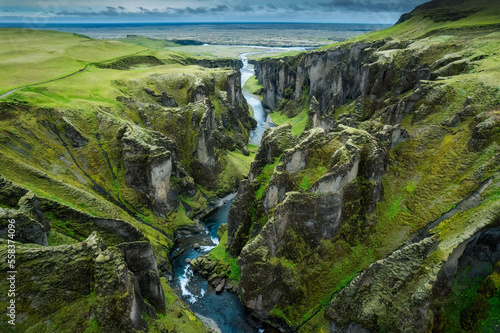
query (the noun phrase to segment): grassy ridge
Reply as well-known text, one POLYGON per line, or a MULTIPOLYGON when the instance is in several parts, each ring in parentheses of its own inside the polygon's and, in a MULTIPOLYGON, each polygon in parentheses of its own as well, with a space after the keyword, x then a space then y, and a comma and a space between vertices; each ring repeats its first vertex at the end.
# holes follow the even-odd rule
POLYGON ((299 136, 305 129, 308 121, 308 117, 307 110, 303 109, 297 116, 290 118, 286 115, 282 113, 276 112, 271 113, 270 115, 274 123, 278 125, 282 125, 288 123, 292 125, 292 135, 299 136))
POLYGON ((484 0, 466 0, 458 4, 452 0, 432 1, 438 8, 432 9, 430 5, 423 5, 418 7, 412 12, 407 20, 401 23, 380 31, 358 36, 343 42, 323 47, 320 49, 325 49, 344 44, 349 44, 353 42, 372 41, 389 38, 394 39, 406 39, 421 38, 427 35, 437 33, 448 30, 457 29, 461 30, 468 29, 476 29, 480 27, 490 26, 494 27, 500 24, 500 4, 498 1, 484 0))
POLYGON ((158 58, 162 63, 180 63, 185 58, 177 53, 162 49, 150 49, 140 45, 112 40, 94 40, 82 35, 52 31, 41 31, 25 29, 0 28, 0 94, 15 88, 59 78, 75 72, 90 64, 99 63, 134 55, 151 56, 158 58))
MULTIPOLYGON (((260 95, 262 90, 262 85, 259 85, 256 76, 252 76, 246 81, 243 87, 243 89, 255 95, 260 95)), ((259 97, 262 99, 262 96, 259 97)))
POLYGON ((96 62, 146 50, 141 47, 114 41, 100 40, 94 40, 74 34, 50 31, 39 31, 27 29, 0 29, 0 92, 5 92, 11 89, 29 84, 57 78, 74 72, 82 68, 88 63, 96 62))

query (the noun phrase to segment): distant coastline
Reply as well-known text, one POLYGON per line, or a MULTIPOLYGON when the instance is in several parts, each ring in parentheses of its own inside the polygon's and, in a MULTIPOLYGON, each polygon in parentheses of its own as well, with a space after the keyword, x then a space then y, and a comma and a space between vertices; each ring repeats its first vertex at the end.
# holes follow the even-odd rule
POLYGON ((38 25, 27 23, 0 23, 0 28, 27 28, 41 30, 52 30, 82 34, 95 39, 110 39, 125 38, 130 35, 138 35, 153 38, 168 40, 193 40, 203 43, 221 45, 255 45, 288 47, 292 46, 305 47, 316 47, 326 45, 375 30, 386 29, 388 25, 377 24, 335 23, 231 23, 225 22, 203 23, 158 23, 139 22, 135 23, 82 23, 42 24, 38 25))

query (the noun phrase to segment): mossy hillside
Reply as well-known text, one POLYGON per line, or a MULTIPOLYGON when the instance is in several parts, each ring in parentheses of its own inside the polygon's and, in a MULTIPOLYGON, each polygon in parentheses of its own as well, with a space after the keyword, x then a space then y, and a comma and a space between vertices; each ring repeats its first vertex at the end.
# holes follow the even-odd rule
MULTIPOLYGON (((463 20, 443 22, 431 27, 428 21, 419 19, 396 26, 391 30, 331 47, 346 50, 357 42, 389 37, 397 39, 389 42, 378 41, 371 45, 377 49, 373 54, 383 66, 389 64, 397 71, 411 71, 420 66, 431 68, 431 82, 420 81, 425 98, 416 98, 416 104, 400 122, 410 138, 398 144, 390 153, 386 172, 382 180, 385 191, 376 206, 375 212, 364 217, 366 223, 361 223, 362 212, 350 211, 352 219, 340 229, 338 238, 331 241, 339 251, 339 263, 332 263, 339 279, 326 288, 332 293, 342 288, 340 281, 346 283, 373 260, 384 258, 402 245, 407 238, 454 207, 485 180, 497 173, 498 147, 498 124, 496 114, 500 103, 497 53, 499 37, 496 26, 469 28, 463 20), (370 254, 371 260, 356 261, 356 252, 370 254), (487 128, 488 135, 480 135, 481 130, 487 128), (411 31, 412 27, 420 29, 411 31)), ((364 129, 374 135, 389 118, 390 106, 411 100, 415 92, 413 85, 408 90, 394 91, 388 89, 375 101, 369 102, 348 100, 344 105, 335 105, 334 121, 364 129)), ((438 232, 442 243, 424 267, 435 267, 435 263, 447 259, 450 252, 460 241, 464 241, 475 230, 493 222, 496 215, 494 203, 498 196, 492 186, 482 194, 484 204, 443 224, 444 229, 438 232)), ((278 305, 270 314, 295 327, 307 321, 316 310, 327 304, 331 295, 323 290, 313 297, 309 304, 300 297, 289 306, 278 305), (294 312, 301 307, 302 313, 294 312)), ((266 271, 292 276, 301 262, 279 257, 278 260, 266 260, 266 271)), ((498 18, 498 11, 491 10, 495 3, 466 1, 464 6, 485 6, 489 9, 476 12, 476 26, 492 23, 486 19, 482 23, 478 16, 498 18)), ((304 174, 298 184, 304 190, 311 186, 309 176, 304 174)), ((402 309, 411 295, 402 291, 397 304, 403 304, 395 313, 402 309)), ((292 69, 302 61, 300 56, 287 63, 292 69)), ((359 178, 355 181, 368 189, 371 185, 367 180, 359 178)), ((256 202, 264 197, 265 189, 259 189, 256 202)), ((296 283, 290 289, 299 290, 306 284, 296 283)), ((426 279, 417 278, 409 290, 426 279)), ((388 314, 385 319, 389 329, 392 318, 388 314)), ((273 219, 266 217, 262 223, 269 224, 273 219)), ((285 98, 277 106, 288 105, 285 98)), ((312 262, 310 255, 300 260, 312 262)), ((359 197, 362 201, 366 194, 362 190, 359 197)), ((370 90, 376 86, 377 82, 370 82, 370 90)), ((429 272, 422 268, 422 278, 429 272)), ((313 284, 324 283, 312 278, 313 284)), ((253 289, 245 288, 246 293, 253 293, 253 289)), ((308 254, 307 250, 299 246, 302 252, 308 254)), ((312 167, 307 173, 314 174, 312 167)), ((409 104, 401 104, 402 109, 409 104)))
MULTIPOLYGON (((116 100, 124 93, 130 93, 135 97, 147 101, 151 96, 144 92, 145 88, 172 92, 173 97, 181 104, 186 104, 192 99, 191 92, 194 84, 199 80, 195 73, 202 74, 201 82, 210 83, 213 89, 226 89, 226 83, 227 71, 211 70, 211 74, 204 75, 202 68, 194 68, 193 74, 189 74, 187 68, 176 66, 155 68, 152 75, 151 70, 140 70, 135 72, 141 80, 145 77, 143 73, 147 73, 146 85, 137 84, 135 80, 130 78, 130 74, 122 71, 92 69, 84 79, 84 84, 75 84, 80 82, 81 78, 71 78, 63 86, 62 81, 49 84, 47 88, 41 87, 12 96, 17 100, 29 100, 48 107, 59 107, 55 112, 52 108, 52 119, 56 119, 73 110, 60 110, 59 106, 65 106, 71 99, 73 107, 78 106, 80 114, 72 121, 79 125, 82 132, 90 134, 90 140, 93 141, 94 134, 98 136, 99 149, 106 152, 112 161, 114 157, 119 155, 119 147, 113 137, 121 125, 129 126, 123 120, 123 116, 133 121, 142 123, 146 127, 144 114, 138 114, 116 100), (67 88, 66 84, 73 86, 71 79, 75 79, 74 85, 80 87, 73 90, 67 88), (165 71, 170 75, 155 75, 165 71), (103 134, 98 130, 107 130, 103 134), (129 79, 123 82, 125 76, 129 79), (95 95, 97 100, 92 100, 95 95)), ((181 113, 190 113, 194 109, 198 119, 202 116, 200 106, 192 106, 175 116, 164 117, 171 122, 161 121, 162 117, 151 116, 153 129, 164 131, 179 141, 180 151, 187 160, 183 161, 188 165, 194 148, 196 129, 191 126, 178 126, 177 120, 189 120, 189 117, 183 117, 181 113), (183 133, 180 128, 191 129, 191 133, 183 133)), ((91 147, 88 151, 97 153, 89 160, 92 164, 101 168, 95 174, 110 178, 119 174, 123 170, 104 161, 95 148, 91 147), (110 165, 109 170, 101 166, 110 165)), ((116 185, 121 179, 113 180, 113 191, 122 188, 127 195, 127 189, 116 185)), ((239 129, 224 129, 235 137, 239 129)), ((223 106, 221 112, 227 112, 227 107, 223 106)), ((131 201, 131 206, 140 206, 135 202, 131 201)), ((40 110, 38 114, 43 114, 47 110, 40 110)), ((82 179, 82 174, 76 176, 82 179)), ((26 118, 21 120, 26 123, 26 118)))
POLYGON ((278 111, 278 112, 271 113, 271 118, 276 125, 291 124, 292 126, 292 131, 293 135, 298 136, 305 130, 308 122, 308 114, 306 110, 302 110, 300 113, 293 117, 289 117, 278 111))
MULTIPOLYGON (((271 260, 264 260, 262 265, 267 265, 264 271, 280 271, 283 275, 288 277, 284 283, 293 284, 287 296, 280 298, 279 303, 270 314, 276 318, 283 320, 293 327, 298 328, 323 308, 315 306, 320 303, 325 308, 332 294, 324 294, 325 290, 335 290, 337 284, 345 284, 353 277, 353 273, 359 270, 374 259, 371 255, 366 257, 362 251, 366 249, 360 245, 353 252, 347 242, 334 244, 327 241, 322 241, 316 247, 304 241, 300 231, 289 226, 285 237, 279 240, 281 245, 278 254, 271 256, 271 260), (351 261, 341 261, 339 254, 344 252, 352 253, 351 261)), ((305 141, 294 148, 311 153, 306 157, 306 165, 303 170, 291 173, 284 170, 294 149, 287 150, 280 158, 276 158, 273 164, 267 164, 253 181, 254 199, 251 203, 251 209, 246 209, 251 213, 251 226, 246 239, 247 244, 259 242, 259 232, 271 222, 277 209, 268 205, 268 196, 274 186, 285 186, 287 192, 304 191, 308 189, 320 178, 330 171, 332 161, 331 157, 342 145, 342 141, 333 136, 323 137, 316 131, 311 131, 317 134, 306 132, 299 139, 305 141)), ((312 207, 312 200, 304 209, 312 207)), ((315 214, 308 210, 310 218, 315 214)), ((347 140, 350 134, 344 136, 343 140, 347 140)), ((316 201, 314 194, 310 199, 316 201)), ((301 209, 294 205, 294 210, 301 209)), ((345 236, 350 233, 346 229, 345 236)), ((302 208, 302 203, 296 203, 302 208)), ((254 274, 260 274, 257 269, 254 274)), ((265 141, 264 146, 269 145, 265 141)), ((263 254, 266 259, 268 255, 263 254)))
POLYGON ((291 99, 293 92, 292 88, 290 87, 284 91, 284 98, 279 101, 275 111, 274 109, 270 115, 275 124, 280 125, 286 124, 288 123, 292 125, 292 135, 298 136, 308 127, 309 119, 308 111, 309 105, 308 89, 303 89, 300 101, 297 102, 291 99))
POLYGON ((160 281, 165 292, 166 312, 165 314, 159 314, 157 320, 147 319, 149 330, 149 332, 160 332, 177 330, 182 332, 193 333, 198 332, 202 333, 207 332, 207 328, 202 324, 198 318, 194 316, 188 308, 172 289, 165 278, 163 276, 160 281))
MULTIPOLYGON (((18 259, 23 261, 24 265, 19 267, 16 282, 16 313, 26 313, 25 318, 17 318, 13 332, 37 331, 44 329, 55 331, 64 327, 66 330, 68 318, 75 318, 70 325, 77 332, 83 332, 89 324, 91 317, 91 308, 95 305, 96 297, 91 292, 94 282, 92 270, 93 254, 83 252, 81 256, 70 259, 70 253, 75 254, 82 250, 81 244, 75 246, 75 251, 69 251, 65 257, 61 251, 55 251, 39 252, 49 248, 32 245, 16 244, 18 259), (80 281, 70 279, 68 275, 53 275, 60 270, 79 270, 80 281), (40 292, 40 296, 35 303, 30 302, 29 294, 33 292, 40 292), (72 285, 71 291, 66 294, 60 291, 64 289, 65 284, 72 285), (43 276, 43 279, 35 283, 30 280, 34 276, 43 276), (64 267, 58 266, 65 261, 64 267), (50 271, 50 276, 46 273, 50 271)), ((0 252, 2 256, 6 258, 7 250, 6 242, 2 241, 0 252)), ((2 327, 9 332, 7 321, 2 321, 2 327)), ((2 291, 7 294, 7 285, 2 283, 2 291)))
POLYGON ((192 196, 181 196, 180 199, 183 203, 190 207, 190 212, 187 214, 192 218, 207 211, 210 205, 215 203, 215 199, 233 191, 239 182, 246 178, 250 170, 250 166, 255 157, 257 147, 249 145, 248 150, 248 156, 243 153, 239 150, 229 151, 225 151, 219 150, 218 154, 220 163, 222 170, 214 185, 214 191, 210 191, 202 187, 198 187, 195 194, 192 196))
MULTIPOLYGON (((114 147, 116 152, 98 143, 107 138, 104 135, 97 140, 98 126, 91 128, 99 116, 92 112, 78 114, 81 118, 66 110, 57 111, 32 108, 20 108, 4 105, 4 109, 10 114, 11 122, 3 121, 2 126, 4 135, 2 145, 3 165, 2 174, 34 191, 37 196, 49 199, 89 213, 94 216, 123 220, 138 225, 135 217, 124 210, 133 206, 134 201, 139 201, 136 194, 132 191, 128 190, 122 179, 115 178, 120 174, 119 147, 114 147), (82 132, 90 134, 94 131, 94 136, 89 136, 88 148, 73 148, 69 142, 65 142, 68 148, 63 146, 62 137, 58 138, 51 123, 55 123, 54 119, 59 119, 63 117, 73 117, 73 122, 84 128, 82 132), (93 184, 90 178, 105 191, 106 197, 101 197, 102 193, 93 191, 93 184), (111 161, 117 161, 116 165, 111 169, 105 155, 106 150, 111 161), (118 207, 107 199, 112 198, 123 206, 118 207), (33 149, 37 149, 40 153, 34 156, 28 152, 33 149)), ((151 215, 144 206, 136 204, 134 209, 138 214, 151 215)), ((160 227, 159 223, 153 215, 149 221, 160 227)), ((113 142, 115 133, 110 134, 109 142, 113 142)), ((90 230, 79 237, 86 237, 92 231, 90 230)), ((115 123, 114 128, 117 132, 119 123, 115 123)), ((114 126, 106 128, 111 132, 114 126)), ((169 240, 162 241, 168 245, 169 240)), ((109 126, 109 122, 104 122, 109 126)))
MULTIPOLYGON (((402 98, 415 87, 414 83, 424 85, 425 82, 413 81, 416 75, 424 78, 429 70, 431 80, 463 80, 463 75, 470 75, 479 82, 484 81, 491 89, 499 86, 497 73, 499 69, 495 51, 498 47, 499 36, 497 26, 486 24, 473 28, 458 20, 454 28, 442 28, 427 34, 417 34, 410 29, 400 28, 408 34, 399 36, 388 31, 386 36, 382 38, 375 33, 345 43, 335 44, 324 50, 305 53, 278 61, 270 59, 261 61, 261 70, 272 76, 276 72, 284 70, 285 78, 284 87, 275 87, 267 92, 264 86, 264 101, 274 108, 281 110, 284 106, 290 107, 294 105, 287 100, 300 80, 304 79, 304 86, 308 87, 308 80, 313 79, 316 83, 311 86, 322 86, 312 93, 320 103, 316 106, 311 96, 307 96, 307 103, 311 109, 309 120, 317 126, 331 127, 334 122, 345 122, 345 118, 338 118, 342 114, 353 112, 358 114, 361 121, 368 119, 375 110, 392 105, 396 99, 402 98), (314 69, 315 65, 306 64, 305 59, 313 62, 314 54, 326 62, 328 57, 340 57, 333 68, 321 68, 329 73, 325 82, 318 77, 309 77, 308 69, 314 69), (359 84, 368 88, 364 101, 359 101, 360 90, 346 99, 341 96, 359 84), (356 81, 362 74, 362 69, 357 67, 355 58, 363 64, 370 63, 369 86, 364 80, 356 81), (352 80, 341 82, 344 87, 354 80, 354 85, 348 89, 335 88, 337 82, 347 77, 352 80), (363 48, 362 54, 348 61, 349 51, 359 48, 363 48), (358 101, 369 105, 363 107, 364 113, 359 114, 358 101), (331 96, 330 100, 324 100, 325 90, 330 90, 331 96), (379 76, 371 74, 372 69, 379 72, 379 76), (306 73, 299 75, 300 68, 305 69, 306 73), (354 72, 358 72, 359 76, 348 77, 354 72), (350 67, 346 72, 342 67, 350 67), (356 101, 354 106, 347 104, 356 101)), ((463 6, 483 7, 482 13, 494 17, 497 4, 467 1, 463 6)), ((420 18, 415 18, 415 26, 425 26, 420 18)), ((399 27, 408 22, 394 26, 399 27)))
MULTIPOLYGON (((315 302, 326 305, 330 296, 324 294, 325 290, 338 291, 343 279, 348 279, 375 260, 382 258, 395 249, 410 235, 430 221, 434 220, 457 203, 457 198, 463 198, 466 194, 475 189, 475 184, 483 179, 473 177, 481 160, 489 165, 487 175, 495 173, 494 160, 486 162, 485 155, 470 159, 468 150, 464 147, 471 134, 465 132, 461 143, 458 138, 452 143, 459 152, 458 157, 450 152, 450 147, 442 143, 447 137, 439 137, 434 148, 448 151, 430 153, 413 161, 427 160, 437 170, 431 171, 422 164, 423 173, 412 171, 405 165, 398 165, 397 170, 390 166, 384 180, 385 200, 380 202, 377 208, 378 216, 375 226, 369 227, 363 225, 352 234, 352 221, 345 233, 341 229, 339 238, 323 245, 325 249, 319 253, 333 253, 332 257, 321 257, 316 261, 307 249, 296 245, 297 252, 304 256, 293 261, 293 265, 285 265, 286 269, 291 269, 299 276, 308 277, 303 282, 296 285, 310 286, 310 281, 314 281, 314 285, 320 286, 316 296, 314 292, 308 291, 307 300, 313 301, 302 305, 300 301, 291 306, 283 308, 277 307, 274 313, 285 319, 295 327, 307 321, 312 309, 316 309, 315 302), (412 174, 412 180, 404 179, 407 173, 412 174), (324 297, 325 302, 321 302, 315 297, 324 297), (439 160, 448 155, 450 160, 439 160), (316 279, 310 272, 317 271, 316 279), (452 165, 457 168, 454 174, 452 165), (458 159, 464 163, 456 164, 458 159), (443 177, 444 173, 452 178, 443 177), (419 181, 415 181, 413 177, 417 177, 419 181), (318 263, 326 263, 324 267, 318 263), (365 240, 363 235, 369 235, 365 240), (366 257, 366 252, 371 255, 366 257)), ((450 240, 455 238, 460 229, 453 228, 454 235, 447 236, 450 240)), ((400 144, 396 151, 404 146, 411 147, 412 142, 400 144)), ((425 139, 428 149, 432 140, 425 139)), ((300 244, 300 238, 296 238, 294 244, 300 244)), ((488 192, 484 198, 492 198, 488 192)), ((489 149, 495 149, 496 143, 489 149)), ((486 156, 492 156, 489 151, 486 156)))
POLYGON ((228 279, 239 282, 240 278, 241 271, 239 266, 238 266, 235 258, 231 258, 227 250, 228 244, 227 229, 221 236, 219 243, 208 255, 208 258, 212 261, 217 262, 217 267, 214 271, 217 275, 222 276, 227 276, 228 279))
MULTIPOLYGON (((471 129, 475 123, 471 116, 451 132, 439 124, 445 119, 450 119, 449 108, 443 106, 444 111, 437 110, 424 121, 412 125, 403 118, 403 122, 413 137, 406 142, 401 143, 392 151, 386 174, 383 179, 384 189, 384 199, 377 204, 377 220, 374 231, 369 232, 363 246, 369 245, 365 250, 373 254, 375 259, 383 257, 401 244, 407 237, 454 207, 467 195, 476 189, 477 185, 489 177, 497 173, 498 145, 498 136, 494 136, 489 146, 481 152, 472 153, 466 145, 473 135, 471 129)), ((495 187, 493 184, 483 195, 484 204, 470 211, 469 219, 462 215, 455 218, 457 222, 443 222, 442 225, 452 225, 451 230, 445 227, 446 232, 438 231, 442 242, 429 260, 425 263, 425 267, 433 267, 435 262, 445 261, 451 250, 463 240, 470 236, 470 232, 484 226, 489 219, 472 218, 474 212, 488 212, 495 199, 495 187)), ((480 88, 477 100, 478 104, 488 101, 483 107, 486 111, 495 106, 495 94, 487 94, 480 88)), ((467 88, 463 86, 451 92, 449 96, 459 96, 456 102, 461 103, 459 89, 467 88)), ((409 296, 405 294, 397 304, 404 304, 409 296)), ((468 92, 474 91, 479 86, 471 85, 468 92)), ((422 278, 424 278, 428 272, 423 272, 422 278)))
POLYGON ((223 169, 219 178, 216 182, 217 194, 222 195, 232 192, 242 180, 248 177, 251 163, 255 157, 256 152, 250 152, 248 157, 238 150, 233 151, 227 151, 221 162, 223 169))
POLYGON ((77 243, 77 240, 55 230, 51 230, 51 231, 48 237, 48 242, 49 246, 69 245, 77 243))
MULTIPOLYGON (((489 267, 486 279, 476 278, 471 277, 463 278, 459 281, 455 281, 453 286, 452 295, 449 300, 445 315, 446 320, 442 328, 449 332, 459 332, 465 330, 473 330, 479 332, 494 332, 500 323, 498 298, 500 290, 500 275, 494 269, 494 267, 489 267)), ((470 268, 458 273, 459 276, 468 275, 470 268)))
POLYGON ((323 47, 320 49, 327 49, 335 46, 333 45, 348 45, 354 42, 363 41, 374 41, 389 38, 403 41, 404 40, 413 39, 432 34, 442 34, 443 32, 460 31, 464 34, 468 34, 473 33, 475 29, 487 28, 490 27, 494 30, 496 25, 500 24, 500 6, 494 1, 483 0, 479 1, 468 0, 458 3, 451 1, 433 1, 419 6, 409 14, 404 14, 402 22, 397 24, 390 28, 354 37, 344 42, 338 43, 323 47))
MULTIPOLYGON (((284 165, 281 156, 275 159, 274 164, 267 164, 262 170, 255 180, 256 185, 255 200, 252 210, 253 211, 252 218, 252 223, 258 223, 254 230, 253 226, 249 235, 255 235, 262 226, 272 215, 274 208, 267 212, 264 209, 264 197, 269 191, 269 186, 274 175, 277 178, 287 178, 289 183, 294 185, 289 190, 305 191, 309 189, 312 185, 329 171, 331 167, 331 155, 342 145, 336 138, 326 143, 324 142, 318 144, 319 149, 309 149, 311 156, 309 156, 309 161, 306 168, 293 174, 286 172, 277 171, 276 168, 279 164, 281 169, 284 165)), ((293 126, 290 133, 294 133, 293 126)))
MULTIPOLYGON (((117 281, 115 276, 117 272, 109 267, 95 269, 96 263, 105 258, 103 254, 98 255, 93 241, 90 238, 84 242, 70 246, 48 247, 42 247, 31 244, 16 244, 19 256, 24 264, 18 268, 16 295, 16 309, 20 315, 16 321, 16 326, 12 327, 5 322, 1 324, 5 331, 20 332, 58 331, 85 332, 108 332, 110 328, 106 322, 102 309, 113 312, 115 308, 120 308, 131 295, 123 290, 124 285, 117 286, 110 294, 103 293, 98 284, 105 284, 114 285, 117 281), (106 276, 110 279, 106 281, 98 280, 106 276)), ((179 300, 164 278, 162 278, 162 287, 164 288, 167 310, 165 314, 160 314, 154 318, 145 313, 141 314, 147 322, 150 331, 159 332, 165 329, 181 328, 186 332, 205 332, 205 328, 197 318, 193 316, 179 300)), ((7 249, 6 242, 1 240, 0 255, 6 257, 7 249)), ((118 260, 115 264, 119 264, 118 271, 124 267, 123 261, 118 260)), ((130 327, 120 326, 128 331, 135 331, 130 327)), ((109 257, 111 252, 106 252, 109 257)), ((122 313, 127 309, 121 309, 122 313)), ((122 324, 128 320, 124 319, 122 324)))

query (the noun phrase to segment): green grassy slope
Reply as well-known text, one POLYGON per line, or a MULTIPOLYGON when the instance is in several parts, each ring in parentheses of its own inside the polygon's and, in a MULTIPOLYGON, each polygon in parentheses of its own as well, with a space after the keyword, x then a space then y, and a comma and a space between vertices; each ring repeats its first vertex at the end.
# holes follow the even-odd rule
POLYGON ((182 59, 172 52, 165 50, 150 50, 145 47, 133 44, 110 40, 94 40, 82 35, 51 31, 40 31, 28 29, 13 29, 1 28, 0 33, 0 94, 14 88, 58 78, 75 72, 85 67, 86 65, 134 55, 153 55, 165 62, 174 62, 182 59))
POLYGON ((484 0, 466 0, 462 1, 446 0, 441 0, 424 4, 418 7, 410 13, 403 15, 401 23, 396 24, 390 28, 365 35, 361 35, 344 42, 324 47, 329 48, 339 44, 349 44, 355 41, 372 41, 385 38, 400 39, 414 39, 452 29, 467 30, 490 26, 494 27, 500 24, 500 4, 498 1, 484 0))

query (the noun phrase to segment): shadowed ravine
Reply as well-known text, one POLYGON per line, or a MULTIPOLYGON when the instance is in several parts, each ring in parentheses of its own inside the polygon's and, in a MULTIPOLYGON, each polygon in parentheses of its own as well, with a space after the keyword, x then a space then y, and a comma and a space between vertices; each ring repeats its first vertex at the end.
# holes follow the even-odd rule
MULTIPOLYGON (((251 315, 240 302, 237 295, 226 291, 217 295, 214 288, 203 278, 193 273, 188 261, 196 258, 211 251, 218 243, 217 232, 221 224, 226 223, 230 206, 234 198, 234 194, 221 199, 219 207, 202 221, 203 231, 186 233, 180 233, 176 240, 176 247, 173 253, 174 286, 181 294, 185 302, 189 304, 193 312, 214 329, 224 333, 239 332, 275 332, 275 330, 268 326, 252 319, 251 315), (200 248, 196 250, 193 248, 194 244, 199 244, 200 248)), ((255 145, 260 145, 260 141, 266 128, 276 126, 268 119, 268 115, 257 96, 244 91, 243 95, 253 110, 253 116, 258 123, 251 133, 249 143, 255 145)), ((243 61, 244 65, 241 69, 241 85, 243 86, 248 79, 255 74, 254 66, 248 63, 247 54, 243 54, 238 57, 243 61)))

